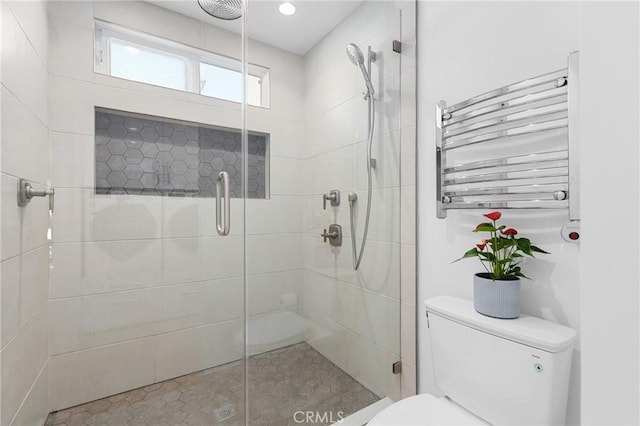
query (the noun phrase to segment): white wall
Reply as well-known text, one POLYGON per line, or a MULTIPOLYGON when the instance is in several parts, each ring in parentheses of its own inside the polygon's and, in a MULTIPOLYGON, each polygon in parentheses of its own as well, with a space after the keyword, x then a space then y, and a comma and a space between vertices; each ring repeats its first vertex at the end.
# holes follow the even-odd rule
MULTIPOLYGON (((567 421, 571 424, 639 424, 639 396, 638 237, 638 177, 639 55, 639 8, 636 2, 535 3, 464 3, 451 4, 420 2, 418 18, 420 29, 419 113, 424 122, 420 129, 419 173, 421 182, 432 182, 433 164, 433 104, 440 99, 457 101, 482 91, 562 66, 562 56, 570 50, 580 49, 580 81, 581 103, 580 134, 582 241, 580 246, 570 246, 558 240, 557 231, 563 220, 532 214, 525 224, 553 254, 531 266, 532 286, 524 295, 524 311, 575 327, 580 332, 573 370, 567 421), (616 125, 612 126, 608 111, 615 110, 616 125), (538 233, 543 226, 553 234, 538 233)), ((419 270, 419 301, 436 294, 451 294, 471 298, 469 279, 473 265, 447 265, 471 240, 461 235, 473 222, 464 220, 465 214, 452 215, 444 221, 434 220, 435 196, 433 185, 425 184, 419 190, 420 245, 419 270)), ((419 333, 420 391, 435 392, 429 362, 428 334, 423 326, 419 333)))
MULTIPOLYGON (((53 225, 54 263, 51 285, 51 369, 52 409, 59 409, 240 358, 243 353, 242 329, 244 322, 243 258, 244 244, 243 202, 232 201, 232 233, 223 239, 216 234, 214 199, 94 195, 94 106, 97 106, 234 128, 243 128, 240 104, 93 74, 93 17, 102 19, 197 47, 237 58, 242 56, 239 36, 142 2, 51 2, 50 7, 50 110, 53 184, 58 188, 57 207, 53 225)), ((292 76, 301 76, 301 58, 270 46, 249 42, 250 61, 271 68, 271 109, 247 108, 248 129, 271 134, 271 200, 248 200, 246 253, 253 260, 248 266, 248 315, 260 315, 283 309, 297 310, 301 303, 302 263, 302 190, 299 181, 299 143, 302 119, 291 113, 303 110, 294 86, 287 85, 292 76), (281 304, 280 294, 295 294, 294 302, 281 304)))
POLYGON ((304 301, 305 313, 313 324, 314 334, 309 341, 312 346, 349 374, 378 395, 400 398, 400 379, 391 373, 391 364, 400 358, 400 254, 401 248, 400 207, 400 171, 401 133, 399 92, 400 88, 400 56, 391 50, 391 40, 400 39, 400 10, 391 2, 365 2, 320 41, 304 57, 307 154, 304 164, 305 199, 304 204, 304 301), (360 72, 346 57, 345 46, 350 43, 358 43, 365 55, 368 44, 379 53, 379 60, 372 65, 373 84, 377 90, 375 132, 372 155, 378 162, 373 174, 373 193, 370 224, 367 245, 360 269, 356 273, 352 268, 351 237, 348 196, 350 192, 357 192, 357 246, 359 250, 362 235, 367 196, 366 154, 367 134, 367 102, 361 97, 365 86, 360 72), (332 223, 341 224, 343 233, 342 247, 332 248, 318 236, 332 223), (322 209, 322 194, 334 189, 341 190, 341 206, 322 209))
POLYGON ((0 395, 0 425, 42 424, 48 413, 48 350, 49 296, 48 291, 49 269, 49 249, 46 232, 49 226, 48 202, 44 199, 34 199, 26 208, 17 207, 17 178, 26 178, 39 188, 46 186, 49 180, 47 90, 47 22, 44 2, 3 2, 0 6, 1 22, 1 84, 0 89, 2 129, 0 143, 1 226, 0 231, 1 284, 0 351, 1 376, 0 395))
MULTIPOLYGON (((420 125, 418 132, 418 228, 418 263, 419 285, 418 291, 419 391, 437 393, 431 372, 429 341, 422 302, 429 297, 445 294, 472 299, 472 275, 481 268, 474 259, 450 264, 476 243, 477 236, 470 231, 482 220, 481 211, 450 211, 446 219, 436 219, 435 172, 435 105, 441 99, 451 104, 498 87, 566 67, 568 54, 580 47, 580 3, 500 2, 419 2, 418 7, 418 114, 420 125)), ((503 212, 503 223, 513 226, 551 254, 526 263, 524 270, 531 280, 523 282, 522 311, 581 330, 580 291, 584 286, 579 279, 580 246, 564 242, 560 235, 560 227, 569 221, 567 211, 511 211, 503 212)), ((568 418, 569 424, 578 424, 580 420, 580 362, 581 340, 579 336, 574 352, 568 418)))
POLYGON ((582 11, 581 48, 581 83, 582 197, 583 240, 580 263, 582 322, 581 334, 582 350, 582 384, 581 419, 583 424, 630 425, 640 423, 639 361, 639 281, 639 177, 638 173, 640 122, 640 48, 639 43, 640 11, 637 2, 585 2, 582 11), (615 122, 607 118, 607 111, 614 111, 615 122))

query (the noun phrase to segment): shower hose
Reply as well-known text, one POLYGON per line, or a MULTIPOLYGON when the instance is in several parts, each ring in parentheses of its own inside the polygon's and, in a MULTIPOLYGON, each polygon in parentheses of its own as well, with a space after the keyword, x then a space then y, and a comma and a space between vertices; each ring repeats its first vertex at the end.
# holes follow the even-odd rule
POLYGON ((356 247, 355 218, 355 203, 358 198, 354 191, 349 197, 351 234, 353 258, 353 266, 354 270, 358 270, 363 256, 366 244, 369 224, 371 206, 372 192, 372 156, 371 152, 374 133, 375 115, 375 106, 373 96, 370 94, 367 95, 368 105, 368 130, 367 153, 367 173, 368 179, 367 200, 366 215, 362 239, 359 252, 356 247))

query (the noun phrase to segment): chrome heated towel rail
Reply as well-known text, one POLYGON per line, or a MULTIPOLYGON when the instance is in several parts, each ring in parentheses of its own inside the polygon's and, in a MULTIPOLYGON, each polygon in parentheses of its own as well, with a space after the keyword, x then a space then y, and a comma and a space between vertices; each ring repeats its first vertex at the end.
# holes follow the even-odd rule
POLYGON ((437 216, 444 219, 449 209, 569 209, 569 220, 579 220, 579 169, 578 105, 578 51, 569 55, 567 68, 496 89, 449 106, 442 100, 436 107, 437 216))

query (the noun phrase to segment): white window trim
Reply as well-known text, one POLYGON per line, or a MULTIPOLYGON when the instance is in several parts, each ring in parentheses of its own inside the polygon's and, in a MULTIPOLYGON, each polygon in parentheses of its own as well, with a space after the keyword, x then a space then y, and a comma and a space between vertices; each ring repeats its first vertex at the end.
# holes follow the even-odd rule
MULTIPOLYGON (((186 91, 204 96, 211 97, 201 94, 200 81, 200 64, 204 63, 242 73, 242 64, 240 60, 211 52, 206 51, 156 36, 122 27, 108 22, 96 19, 95 23, 94 56, 94 72, 110 76, 110 39, 115 38, 172 56, 183 58, 187 63, 186 77, 186 91)), ((260 65, 248 63, 247 68, 248 75, 259 78, 261 86, 261 96, 260 105, 248 105, 263 108, 270 108, 270 69, 260 65)), ((133 80, 128 80, 143 84, 152 84, 133 80)), ((237 102, 229 99, 217 98, 230 102, 237 102)), ((241 94, 241 99, 245 99, 246 87, 245 92, 241 94)), ((179 89, 167 88, 171 90, 181 90, 179 89)))

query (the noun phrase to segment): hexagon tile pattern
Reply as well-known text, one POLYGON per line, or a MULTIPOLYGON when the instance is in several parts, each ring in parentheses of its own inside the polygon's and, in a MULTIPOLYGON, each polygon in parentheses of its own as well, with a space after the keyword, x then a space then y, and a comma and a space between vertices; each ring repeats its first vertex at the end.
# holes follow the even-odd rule
MULTIPOLYGON (((305 342, 250 357, 248 363, 248 425, 270 425, 274 426, 299 425, 302 418, 297 412, 311 413, 310 421, 303 421, 305 425, 323 425, 333 423, 377 401, 378 397, 310 346, 305 342)), ((243 364, 241 360, 227 364, 133 390, 50 414, 44 426, 88 426, 93 425, 130 426, 175 426, 244 425, 245 414, 243 410, 243 364)))
MULTIPOLYGON (((96 194, 164 195, 168 196, 215 197, 215 178, 220 171, 227 171, 230 176, 230 192, 232 197, 239 198, 242 193, 241 131, 223 130, 203 125, 111 110, 95 109, 95 146, 96 194)), ((267 134, 250 134, 248 142, 247 194, 249 198, 265 198, 266 192, 265 172, 267 134)))

